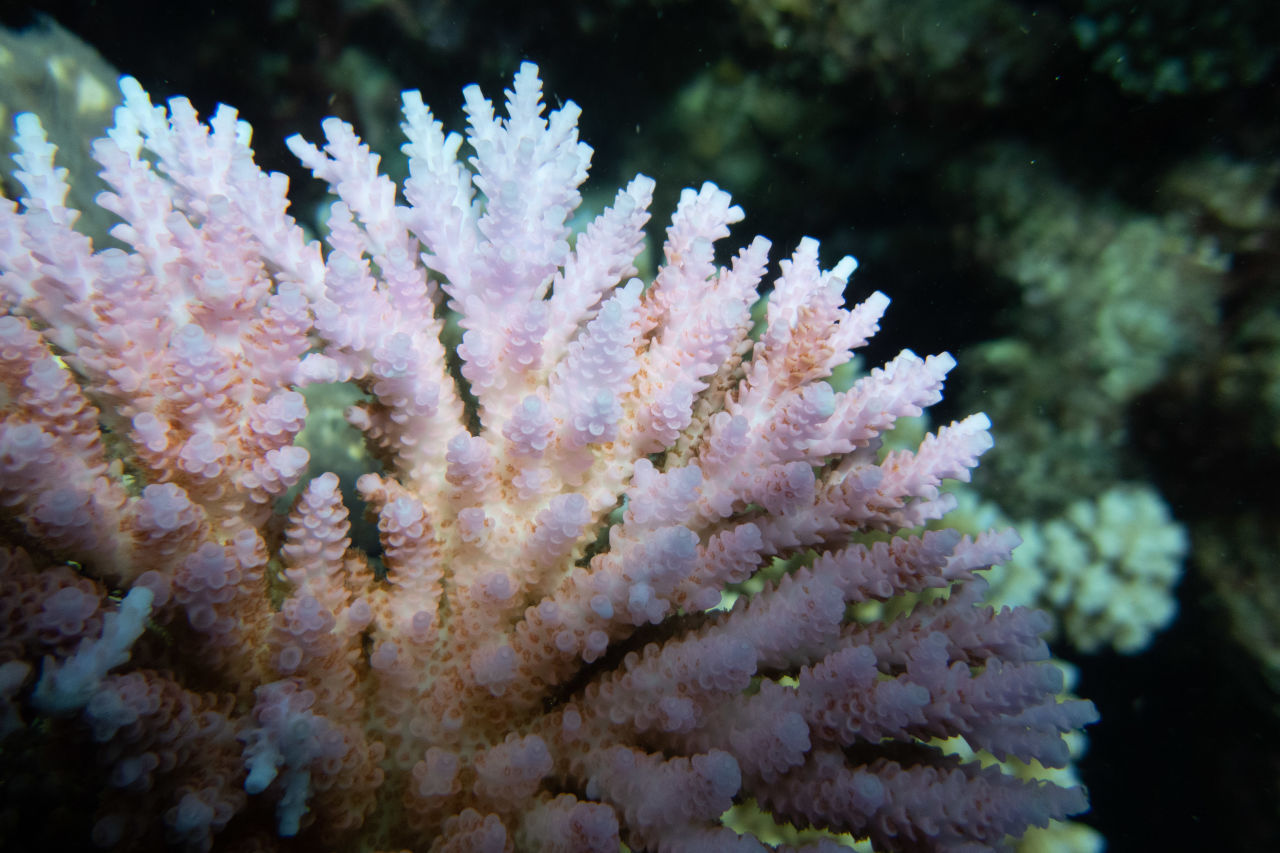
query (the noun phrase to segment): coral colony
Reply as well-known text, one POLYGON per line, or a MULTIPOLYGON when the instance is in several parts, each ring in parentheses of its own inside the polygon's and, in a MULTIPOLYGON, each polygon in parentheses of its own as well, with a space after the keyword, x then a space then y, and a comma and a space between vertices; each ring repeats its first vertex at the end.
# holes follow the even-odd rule
POLYGON ((502 120, 474 85, 465 90, 469 158, 412 91, 403 96, 409 178, 397 189, 347 123, 326 120, 323 148, 293 137, 288 146, 333 193, 324 248, 287 216, 287 179, 254 166, 248 125, 223 106, 204 125, 184 98, 157 108, 130 77, 112 130, 94 146, 121 245, 95 252, 63 203, 68 184, 34 115, 17 118, 19 201, 0 205, 0 722, 10 738, 77 747, 102 773, 92 836, 105 849, 272 849, 293 835, 309 849, 459 851, 765 850, 727 811, 778 827, 819 828, 785 849, 840 850, 845 832, 883 849, 986 849, 1088 807, 1082 789, 1021 779, 996 759, 1066 764, 1066 734, 1096 718, 1090 702, 1061 699, 1062 674, 1047 657, 1041 613, 984 606, 980 571, 1007 559, 1017 536, 920 529, 952 507, 941 481, 965 478, 991 441, 981 413, 939 429, 912 450, 883 451, 882 433, 937 401, 952 357, 903 354, 840 391, 826 380, 873 334, 889 300, 878 292, 843 308, 850 258, 823 272, 816 242, 805 239, 768 282, 763 329, 752 331, 770 244, 760 236, 719 267, 712 248, 743 215, 715 185, 683 191, 651 283, 634 277, 654 181, 639 175, 578 235, 569 229, 592 149, 578 141, 575 104, 544 114, 537 68, 526 63, 514 78, 502 120), (381 539, 375 555, 355 550, 336 475, 315 476, 278 512, 276 502, 304 476, 310 453, 296 441, 309 413, 299 387, 354 382, 365 399, 345 413, 383 467, 356 484, 381 539), (873 613, 868 602, 908 602, 873 613))

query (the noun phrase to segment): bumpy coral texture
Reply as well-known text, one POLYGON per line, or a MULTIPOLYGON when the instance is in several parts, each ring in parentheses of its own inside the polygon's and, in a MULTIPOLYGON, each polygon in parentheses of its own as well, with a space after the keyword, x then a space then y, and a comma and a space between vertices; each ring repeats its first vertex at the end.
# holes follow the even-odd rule
POLYGON ((881 452, 880 433, 937 401, 952 358, 904 353, 840 392, 825 380, 873 334, 889 300, 878 292, 843 308, 850 258, 823 272, 814 240, 803 241, 769 284, 762 331, 752 325, 770 244, 758 237, 721 267, 712 248, 743 215, 715 185, 682 193, 652 283, 633 277, 654 182, 639 175, 578 235, 568 228, 592 152, 578 140, 575 104, 545 114, 536 67, 525 64, 508 93, 504 120, 474 86, 465 91, 470 158, 411 91, 403 98, 410 176, 398 191, 346 123, 327 120, 323 148, 293 137, 288 146, 334 192, 324 249, 287 216, 286 180, 253 165, 248 126, 223 106, 203 125, 183 98, 157 108, 129 77, 113 129, 95 146, 121 248, 94 250, 63 203, 68 185, 34 116, 18 118, 20 201, 0 204, 0 724, 11 738, 40 721, 46 742, 82 743, 102 780, 93 839, 118 848, 267 849, 294 835, 310 849, 472 851, 763 850, 721 820, 732 805, 754 807, 780 823, 831 830, 800 845, 827 850, 846 832, 886 849, 982 849, 1086 807, 1083 791, 1027 781, 955 756, 944 742, 960 736, 975 750, 1060 767, 1068 758, 1062 735, 1094 719, 1089 702, 1058 699, 1062 675, 1047 658, 1042 614, 983 606, 980 571, 1008 558, 1017 536, 918 530, 952 507, 940 481, 965 478, 990 441, 982 414, 949 425, 910 451, 881 452), (285 515, 275 505, 305 474, 309 453, 294 442, 307 417, 303 385, 352 381, 366 397, 347 413, 383 466, 357 483, 382 539, 376 555, 350 548, 348 511, 332 473, 306 481, 285 515), (916 597, 893 618, 853 619, 856 604, 916 597), (764 573, 773 579, 726 607, 723 594, 764 573))

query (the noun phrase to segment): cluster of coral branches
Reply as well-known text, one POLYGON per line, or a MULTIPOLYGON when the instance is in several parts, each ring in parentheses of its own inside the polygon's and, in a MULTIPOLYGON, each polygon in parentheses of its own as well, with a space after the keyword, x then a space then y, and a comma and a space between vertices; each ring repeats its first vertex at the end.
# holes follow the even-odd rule
POLYGON ((410 177, 397 189, 346 123, 326 121, 323 148, 294 137, 289 147, 334 194, 323 248, 287 215, 287 181, 254 165, 247 126, 224 106, 204 124, 182 98, 160 108, 128 77, 114 128, 95 145, 120 248, 95 250, 64 203, 68 183, 34 115, 18 118, 20 199, 0 205, 0 721, 8 737, 90 745, 102 783, 92 836, 104 848, 262 849, 292 835, 348 849, 607 851, 763 850, 722 818, 735 805, 817 833, 792 849, 835 849, 843 833, 892 849, 997 847, 1026 829, 1085 809, 1082 790, 1018 778, 989 759, 1065 764, 1065 735, 1094 718, 1089 702, 1061 699, 1062 675, 1048 659, 1040 613, 985 607, 980 571, 1007 558, 1017 536, 921 530, 952 507, 941 481, 964 478, 991 441, 982 414, 943 427, 912 450, 885 451, 882 433, 937 401, 952 358, 904 353, 840 391, 828 380, 874 332, 889 301, 879 292, 844 308, 851 258, 822 271, 815 241, 804 240, 767 286, 762 328, 752 329, 770 244, 758 237, 722 267, 712 247, 743 214, 715 185, 683 192, 651 283, 634 278, 654 182, 639 175, 579 234, 569 229, 592 151, 578 140, 576 105, 545 113, 536 67, 524 65, 508 94, 506 119, 472 86, 465 91, 470 158, 412 92, 403 101, 410 177), (376 554, 355 550, 337 476, 304 477, 311 455, 297 440, 308 414, 301 387, 353 382, 364 399, 346 413, 382 466, 356 484, 381 536, 376 554), (862 603, 906 599, 891 618, 852 618, 862 603), (724 593, 768 574, 730 607, 724 593))

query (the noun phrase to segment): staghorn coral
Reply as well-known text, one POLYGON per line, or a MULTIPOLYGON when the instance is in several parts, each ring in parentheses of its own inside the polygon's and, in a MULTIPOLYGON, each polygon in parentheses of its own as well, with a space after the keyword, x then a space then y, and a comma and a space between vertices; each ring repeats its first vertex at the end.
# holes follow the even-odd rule
POLYGON ((804 240, 771 283, 763 330, 753 337, 751 316, 769 245, 759 237, 720 267, 712 247, 743 214, 712 184, 682 194, 652 283, 632 278, 654 182, 640 175, 576 238, 567 226, 589 163, 572 102, 545 116, 536 67, 517 73, 502 120, 475 86, 465 90, 470 160, 412 91, 403 98, 410 176, 398 194, 348 124, 326 121, 323 149, 294 137, 289 147, 335 193, 324 251, 287 216, 286 181, 253 165, 249 127, 223 106, 204 125, 182 98, 160 109, 127 77, 114 128, 93 149, 110 189, 98 202, 122 220, 112 235, 132 249, 94 251, 63 202, 68 185, 34 116, 18 119, 20 203, 0 205, 0 389, 0 509, 0 699, 10 733, 47 718, 54 742, 91 743, 103 776, 92 835, 105 848, 271 849, 284 838, 351 849, 484 850, 753 850, 763 845, 721 823, 731 805, 753 802, 775 820, 868 838, 879 849, 975 849, 1086 808, 1083 790, 1023 780, 941 748, 952 737, 994 756, 1061 766, 1069 759, 1064 735, 1095 719, 1088 701, 1058 701, 1063 675, 1048 659, 1042 613, 985 607, 980 571, 1009 558, 1014 533, 910 532, 952 508, 941 481, 964 478, 990 443, 983 414, 943 427, 911 450, 881 451, 880 433, 937 401, 952 358, 904 353, 839 393, 824 380, 873 334, 889 300, 877 292, 850 310, 841 305, 852 258, 821 271, 816 241, 804 240), (308 415, 299 386, 356 382, 366 399, 346 412, 384 466, 357 484, 382 540, 374 555, 350 547, 348 514, 333 473, 311 478, 283 517, 273 507, 303 475, 309 453, 295 441, 308 415), (933 591, 895 618, 858 621, 848 606, 933 591), (785 559, 792 570, 723 610, 721 593, 785 559), (446 313, 456 313, 461 342, 446 348, 446 313))

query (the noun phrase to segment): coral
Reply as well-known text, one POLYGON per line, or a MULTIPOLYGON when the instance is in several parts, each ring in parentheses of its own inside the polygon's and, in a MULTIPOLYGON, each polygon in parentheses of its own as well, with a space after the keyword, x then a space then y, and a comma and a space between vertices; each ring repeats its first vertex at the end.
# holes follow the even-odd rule
MULTIPOLYGON (((1154 413, 1169 417, 1178 407, 1163 399, 1175 388, 1193 384, 1197 407, 1204 404, 1206 380, 1193 378, 1217 359, 1236 246, 1204 228, 1210 217, 1229 209, 1233 220, 1257 225, 1266 219, 1265 191, 1254 184, 1266 174, 1220 158, 1175 167, 1158 183, 1162 212, 1136 210, 1114 193, 1084 193, 1069 185, 1052 159, 1023 145, 988 148, 974 177, 963 178, 973 192, 978 254, 1015 286, 1021 306, 1007 321, 1007 337, 981 342, 966 353, 965 365, 976 371, 969 400, 981 399, 997 424, 998 451, 987 459, 974 487, 988 507, 954 523, 963 531, 1013 518, 1027 543, 994 583, 997 602, 1041 605, 1055 615, 1066 639, 1085 652, 1109 645, 1127 654, 1141 651, 1175 616, 1173 591, 1190 548, 1187 534, 1168 506, 1187 514, 1185 495, 1169 494, 1150 461, 1154 445, 1198 432, 1192 424, 1171 431, 1154 413), (1201 211, 1186 199, 1204 197, 1201 211)), ((1266 383, 1254 373, 1266 360, 1249 362, 1252 409, 1266 383)), ((1252 329, 1265 325, 1266 308, 1250 313, 1252 329)))
POLYGON ((767 0, 736 0, 746 33, 759 29, 765 42, 787 57, 815 56, 825 80, 834 81, 857 75, 870 75, 885 95, 895 98, 928 90, 931 100, 966 100, 990 106, 1002 103, 1009 90, 1023 83, 1028 69, 1038 63, 1037 48, 1048 29, 1032 14, 1014 4, 996 0, 971 0, 963 3, 935 1, 911 4, 894 3, 889 0, 798 0, 781 4, 767 0))
MULTIPOLYGON (((223 106, 204 125, 183 98, 161 109, 128 77, 114 128, 93 149, 110 190, 98 202, 121 219, 112 235, 130 249, 94 251, 64 201, 69 184, 33 115, 18 118, 20 202, 0 205, 0 520, 0 698, 11 739, 40 721, 56 743, 90 744, 103 777, 92 833, 102 847, 271 848, 282 838, 346 849, 654 851, 762 849, 721 817, 750 801, 778 822, 864 837, 880 849, 982 849, 1087 808, 1081 788, 1027 780, 942 747, 957 737, 978 754, 1062 767, 1070 758, 1066 736, 1097 716, 1090 702, 1059 699, 1063 674, 1048 658, 1043 613, 984 605, 982 572, 1009 558, 1016 534, 918 530, 954 507, 943 480, 965 480, 991 442, 985 415, 969 415, 904 450, 883 451, 880 434, 939 400, 952 357, 905 352, 838 392, 825 380, 874 334, 889 299, 877 292, 848 310, 842 305, 852 258, 822 271, 816 241, 804 239, 771 282, 762 330, 751 327, 770 244, 758 237, 722 267, 713 247, 743 215, 715 185, 682 193, 653 282, 633 278, 654 181, 639 175, 578 235, 568 229, 592 151, 578 139, 575 104, 545 113, 535 66, 518 71, 502 119, 475 86, 465 91, 470 159, 412 91, 403 97, 410 175, 398 192, 348 124, 327 120, 323 148, 293 137, 288 146, 334 194, 324 250, 287 215, 287 180, 253 164, 249 126, 223 106), (364 394, 345 414, 384 467, 359 477, 358 494, 380 530, 376 552, 351 548, 349 516, 334 473, 303 479, 310 456, 297 439, 309 415, 300 387, 350 382, 364 394), (855 604, 919 597, 893 618, 852 619, 855 604), (725 608, 722 593, 781 564, 789 570, 725 608), (300 484, 287 514, 275 506, 300 484)), ((831 849, 837 842, 818 836, 803 849, 831 849)))
POLYGON ((1175 0, 1150 7, 1140 7, 1112 0, 1084 0, 1071 24, 1080 48, 1090 56, 1094 69, 1113 78, 1125 91, 1152 101, 1165 97, 1211 92, 1259 83, 1276 63, 1275 26, 1268 14, 1254 4, 1237 0, 1211 4, 1184 0, 1175 0))
MULTIPOLYGON (((120 74, 90 46, 49 18, 42 18, 24 31, 12 31, 0 25, 0 156, 7 165, 16 149, 9 132, 16 114, 39 110, 44 131, 59 147, 61 164, 81 176, 69 189, 70 204, 83 212, 78 224, 81 230, 97 239, 104 238, 113 220, 110 213, 92 204, 93 198, 106 187, 92 174, 94 165, 90 155, 90 141, 100 136, 111 121, 112 112, 119 101, 114 83, 120 74)), ((7 169, 0 170, 0 181, 7 193, 18 188, 7 183, 7 169)))
MULTIPOLYGON (((1023 542, 1010 561, 989 573, 989 600, 1002 604, 1042 607, 1055 617, 1056 629, 1076 648, 1089 654, 1106 645, 1128 654, 1145 650, 1155 633, 1171 624, 1178 608, 1173 594, 1189 547, 1185 529, 1171 518, 1167 505, 1152 488, 1124 483, 1109 489, 1096 500, 1075 500, 1062 515, 1045 521, 1019 520, 1018 527, 1023 542)), ((981 503, 970 489, 958 494, 959 506, 947 522, 965 531, 1010 523, 992 502, 981 503)))

